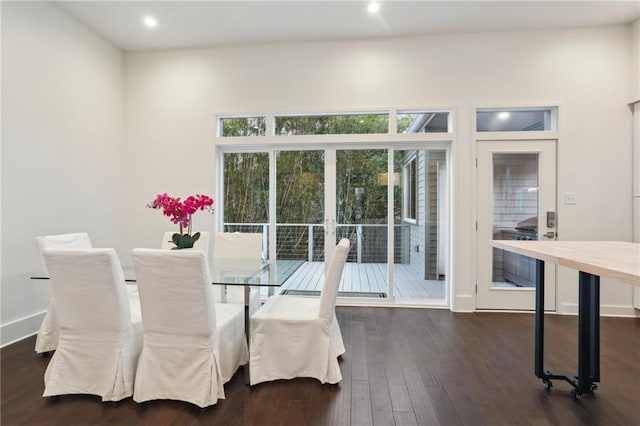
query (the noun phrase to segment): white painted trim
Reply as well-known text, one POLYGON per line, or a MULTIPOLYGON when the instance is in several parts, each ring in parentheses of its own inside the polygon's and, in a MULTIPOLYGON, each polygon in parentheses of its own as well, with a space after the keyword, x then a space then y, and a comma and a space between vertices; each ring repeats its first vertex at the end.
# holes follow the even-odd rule
POLYGON ((435 309, 449 310, 449 306, 442 304, 422 304, 417 302, 413 302, 409 300, 405 303, 386 303, 382 301, 386 299, 368 299, 345 297, 339 297, 336 302, 336 306, 370 307, 399 308, 435 309))
MULTIPOLYGON (((640 101, 633 104, 633 129, 632 140, 633 148, 632 152, 633 160, 632 208, 633 232, 633 241, 640 243, 640 101)), ((635 309, 640 310, 640 287, 634 287, 633 292, 633 305, 635 309)))
MULTIPOLYGON (((395 227, 393 224, 394 220, 387 220, 387 227, 387 280, 388 300, 395 301, 395 297, 394 286, 388 283, 394 283, 394 255, 395 227)), ((388 200, 393 200, 394 194, 394 184, 395 179, 394 175, 395 171, 395 150, 391 147, 388 151, 387 178, 388 178, 387 193, 388 200)), ((387 202, 387 218, 394 218, 394 203, 387 202)))
MULTIPOLYGON (((635 310, 632 306, 614 305, 600 305, 600 317, 621 317, 640 318, 640 313, 635 310)), ((578 315, 578 303, 562 303, 562 310, 557 312, 560 315, 578 315)))
POLYGON ((476 312, 476 303, 474 294, 468 295, 463 295, 459 294, 454 296, 452 299, 452 304, 451 312, 476 312))
MULTIPOLYGON (((218 138, 215 140, 215 144, 220 147, 229 146, 244 146, 263 147, 266 145, 301 145, 299 144, 314 146, 320 144, 341 144, 345 143, 362 144, 389 143, 390 141, 411 143, 416 142, 420 143, 443 142, 450 141, 453 137, 453 133, 426 133, 404 134, 395 134, 387 133, 385 134, 360 134, 338 135, 307 135, 285 136, 280 135, 274 136, 245 136, 218 138)), ((538 132, 526 132, 533 134, 538 132)))
POLYGON ((537 140, 558 139, 558 131, 546 131, 508 132, 477 132, 473 134, 476 141, 485 141, 516 140, 537 140))
POLYGON ((4 347, 28 337, 36 334, 43 320, 46 313, 46 310, 26 317, 0 325, 0 347, 4 347))

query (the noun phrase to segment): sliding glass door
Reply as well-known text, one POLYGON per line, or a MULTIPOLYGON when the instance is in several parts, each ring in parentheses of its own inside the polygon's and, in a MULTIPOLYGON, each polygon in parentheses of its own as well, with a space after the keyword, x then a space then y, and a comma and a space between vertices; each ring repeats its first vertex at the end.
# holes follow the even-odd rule
POLYGON ((275 148, 255 153, 223 153, 224 231, 263 232, 266 252, 270 248, 269 257, 278 261, 280 267, 295 269, 294 275, 280 288, 282 293, 300 295, 320 295, 326 263, 338 241, 343 238, 350 239, 351 247, 339 289, 339 296, 373 300, 390 299, 401 302, 444 304, 446 300, 446 262, 448 202, 447 157, 445 150, 369 148, 338 149, 330 146, 322 149, 275 148))
POLYGON ((352 150, 336 150, 335 197, 335 226, 336 240, 347 237, 351 243, 351 251, 343 275, 340 290, 342 296, 371 297, 388 297, 387 249, 388 245, 387 186, 384 178, 387 174, 388 149, 350 149, 352 150))
POLYGON ((275 234, 276 242, 275 247, 279 268, 295 269, 294 273, 281 289, 282 294, 305 295, 319 295, 322 287, 324 275, 325 245, 325 150, 278 150, 274 152, 276 176, 275 187, 275 234))
POLYGON ((416 299, 446 300, 446 258, 448 242, 448 185, 447 154, 445 150, 403 149, 394 151, 394 250, 393 293, 397 301, 410 301, 416 299))

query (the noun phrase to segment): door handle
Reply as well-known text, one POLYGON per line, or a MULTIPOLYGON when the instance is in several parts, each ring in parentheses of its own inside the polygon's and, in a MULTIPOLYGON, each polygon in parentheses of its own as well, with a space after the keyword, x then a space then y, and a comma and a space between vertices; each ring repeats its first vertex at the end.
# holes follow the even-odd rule
POLYGON ((556 216, 555 211, 547 211, 546 215, 547 223, 547 227, 550 228, 555 228, 556 222, 556 216))
POLYGON ((546 233, 542 235, 546 238, 552 239, 550 238, 554 238, 558 235, 553 231, 549 231, 546 233))

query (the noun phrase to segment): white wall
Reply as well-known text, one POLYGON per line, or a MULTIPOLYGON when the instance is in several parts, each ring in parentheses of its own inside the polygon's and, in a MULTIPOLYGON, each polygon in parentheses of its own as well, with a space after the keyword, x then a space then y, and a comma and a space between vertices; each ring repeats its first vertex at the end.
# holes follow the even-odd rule
MULTIPOLYGON (((633 185, 633 194, 634 242, 640 242, 640 19, 634 22, 632 26, 630 81, 630 103, 634 103, 634 123, 633 146, 634 163, 633 170, 634 174, 633 185)), ((634 305, 635 309, 640 309, 640 288, 635 288, 634 305)))
POLYGON ((125 216, 120 213, 124 185, 123 138, 124 131, 123 94, 123 54, 51 3, 21 2, 2 2, 2 262, 1 303, 2 345, 36 331, 46 306, 46 287, 40 282, 29 280, 30 275, 42 273, 35 246, 35 237, 39 235, 85 231, 89 232, 94 246, 119 247, 119 237, 125 216))
POLYGON ((640 102, 640 18, 631 25, 631 46, 630 53, 631 57, 630 76, 630 94, 629 99, 630 103, 640 102))
MULTIPOLYGON (((220 113, 326 111, 395 107, 456 107, 457 140, 453 150, 454 213, 453 306, 458 310, 474 310, 474 245, 473 160, 476 152, 472 136, 474 107, 556 104, 560 107, 558 155, 558 228, 562 240, 631 240, 631 115, 629 108, 631 29, 628 25, 590 29, 431 36, 376 40, 287 43, 125 54, 127 199, 125 247, 157 243, 157 237, 168 225, 164 217, 143 207, 157 192, 185 195, 196 192, 214 193, 214 115, 220 113), (578 204, 566 206, 561 201, 566 191, 578 193, 578 204)), ((631 286, 602 280, 602 314, 633 315, 631 286)), ((575 312, 577 272, 561 269, 558 281, 558 312, 575 312)), ((201 229, 208 218, 200 215, 201 229)))

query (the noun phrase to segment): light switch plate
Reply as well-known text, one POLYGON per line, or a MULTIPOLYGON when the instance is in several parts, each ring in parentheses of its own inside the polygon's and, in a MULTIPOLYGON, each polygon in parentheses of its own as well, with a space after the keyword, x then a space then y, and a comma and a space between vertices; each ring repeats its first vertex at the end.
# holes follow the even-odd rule
POLYGON ((576 205, 577 203, 577 193, 573 192, 566 192, 565 195, 565 204, 568 205, 576 205))

